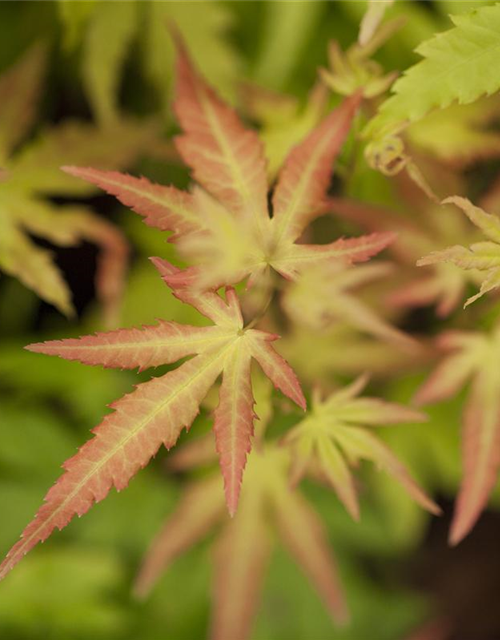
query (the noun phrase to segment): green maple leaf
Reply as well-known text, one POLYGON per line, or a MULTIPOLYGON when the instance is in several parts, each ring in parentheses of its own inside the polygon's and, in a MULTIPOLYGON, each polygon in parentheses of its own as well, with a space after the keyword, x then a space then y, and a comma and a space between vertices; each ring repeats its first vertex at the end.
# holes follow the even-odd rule
POLYGON ((31 141, 20 148, 19 144, 33 127, 45 60, 45 48, 36 44, 10 69, 0 79, 0 161, 3 168, 0 184, 0 269, 16 278, 66 315, 73 313, 70 291, 53 259, 51 252, 35 243, 31 236, 39 237, 59 246, 73 246, 85 240, 96 244, 101 250, 97 280, 98 294, 104 304, 108 322, 114 324, 121 295, 128 248, 119 230, 83 205, 56 206, 46 196, 81 196, 92 193, 92 188, 60 171, 60 165, 71 156, 76 161, 95 162, 104 167, 127 166, 156 136, 156 124, 122 119, 105 129, 98 129, 92 124, 69 121, 43 130, 31 141))

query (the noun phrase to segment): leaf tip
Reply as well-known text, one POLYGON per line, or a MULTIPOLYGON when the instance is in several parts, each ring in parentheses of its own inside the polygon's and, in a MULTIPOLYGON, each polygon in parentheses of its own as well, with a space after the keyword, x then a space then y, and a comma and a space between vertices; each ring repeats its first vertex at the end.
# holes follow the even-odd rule
POLYGON ((468 534, 471 528, 472 527, 467 525, 460 519, 455 518, 451 526, 450 532, 448 538, 448 543, 450 547, 454 547, 458 545, 468 534))
POLYGON ((25 345, 23 348, 28 351, 36 353, 43 353, 44 349, 44 343, 30 343, 32 344, 25 345))
POLYGON ((80 177, 80 174, 85 170, 81 167, 79 167, 72 165, 64 165, 60 167, 61 171, 74 176, 76 177, 80 177))

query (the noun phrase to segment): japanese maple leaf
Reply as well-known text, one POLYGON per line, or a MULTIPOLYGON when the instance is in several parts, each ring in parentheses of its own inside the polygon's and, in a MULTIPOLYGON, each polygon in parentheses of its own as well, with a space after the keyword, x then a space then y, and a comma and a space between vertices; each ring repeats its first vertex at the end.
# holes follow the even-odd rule
MULTIPOLYGON (((219 478, 212 475, 189 485, 176 509, 168 518, 151 546, 136 582, 137 595, 145 596, 174 559, 192 546, 218 525, 223 527, 215 541, 213 605, 210 637, 214 640, 238 639, 245 640, 249 635, 265 573, 276 538, 283 544, 313 584, 336 623, 345 623, 348 619, 348 612, 325 528, 319 515, 298 491, 291 489, 288 480, 289 452, 273 441, 257 443, 250 455, 238 512, 230 522, 225 518, 219 478)), ((175 453, 171 465, 177 470, 186 470, 207 462, 205 440, 201 438, 175 453)), ((257 409, 261 414, 261 406, 258 402, 257 409)))
POLYGON ((146 224, 171 232, 182 254, 194 267, 200 288, 211 288, 239 282, 248 277, 252 283, 271 268, 293 280, 307 267, 339 260, 350 262, 365 261, 393 241, 394 233, 377 233, 353 239, 341 239, 325 245, 296 244, 310 220, 324 212, 324 203, 330 179, 331 167, 346 137, 360 101, 359 93, 348 99, 327 117, 299 144, 289 154, 279 175, 272 197, 272 218, 268 206, 268 189, 263 145, 255 132, 246 128, 233 110, 222 101, 194 68, 182 43, 177 36, 178 59, 176 96, 174 106, 183 134, 176 139, 177 148, 199 185, 189 193, 116 172, 104 172, 92 168, 64 167, 67 172, 97 185, 143 216, 146 224))
POLYGON ((127 244, 119 230, 105 220, 95 216, 90 209, 81 205, 56 205, 44 196, 81 196, 90 192, 84 184, 59 171, 63 158, 96 163, 103 167, 128 165, 156 136, 156 126, 149 122, 139 124, 122 119, 103 131, 90 124, 67 121, 55 127, 46 129, 19 149, 18 145, 31 130, 36 114, 36 105, 43 74, 46 50, 40 45, 35 45, 11 68, 0 77, 0 165, 3 169, 0 184, 0 269, 17 278, 39 296, 67 315, 73 313, 70 291, 53 259, 51 252, 35 243, 30 236, 40 237, 58 246, 74 246, 85 240, 94 243, 101 249, 96 278, 97 293, 104 305, 108 323, 115 324, 128 252, 127 244))
POLYGON ((158 325, 134 329, 122 329, 80 338, 34 344, 27 347, 31 351, 58 356, 92 365, 119 368, 146 368, 174 362, 187 356, 195 356, 176 369, 138 386, 134 391, 111 405, 113 410, 94 431, 95 437, 85 444, 76 455, 65 463, 65 473, 47 495, 44 504, 0 568, 0 579, 37 543, 46 539, 55 528, 64 528, 75 514, 82 515, 97 501, 103 500, 113 485, 118 490, 123 489, 138 470, 146 465, 162 444, 169 449, 175 444, 183 428, 189 428, 199 411, 199 404, 217 379, 222 374, 219 403, 214 416, 215 440, 224 479, 227 506, 232 515, 236 510, 242 476, 247 454, 250 450, 254 418, 252 388, 250 376, 251 360, 255 359, 277 388, 305 410, 305 401, 295 374, 269 343, 278 336, 257 330, 244 328, 237 296, 232 288, 226 289, 226 300, 211 292, 196 295, 180 285, 182 272, 168 263, 155 258, 155 263, 167 284, 171 285, 175 296, 194 307, 213 322, 214 326, 198 327, 162 321, 158 325))
POLYGON ((450 331, 443 334, 437 339, 437 347, 445 352, 445 356, 417 394, 414 400, 419 404, 438 402, 456 395, 471 378, 472 385, 463 413, 462 456, 463 460, 463 477, 450 533, 450 544, 457 544, 469 533, 485 506, 496 481, 500 464, 500 369, 498 365, 500 354, 500 327, 496 326, 491 335, 470 332, 450 331))
POLYGON ((370 306, 358 298, 352 290, 385 276, 393 270, 391 263, 380 263, 351 267, 339 263, 327 265, 306 271, 300 279, 287 289, 283 297, 283 305, 289 316, 299 324, 304 324, 316 330, 325 328, 336 322, 342 322, 361 331, 382 339, 394 342, 406 348, 416 347, 416 343, 409 336, 392 326, 370 308, 370 306))
POLYGON ((441 263, 450 263, 465 270, 478 273, 481 279, 481 285, 479 293, 469 298, 465 303, 465 307, 484 295, 484 294, 500 287, 500 217, 487 213, 482 209, 474 205, 466 198, 456 196, 444 199, 443 204, 454 204, 462 210, 467 216, 489 240, 473 243, 468 248, 458 245, 452 246, 442 250, 433 252, 417 261, 418 266, 434 265, 441 263))
POLYGON ((378 426, 403 422, 422 422, 426 417, 416 410, 375 398, 357 398, 367 381, 366 376, 361 376, 350 385, 335 392, 323 401, 316 392, 311 413, 288 433, 284 441, 292 447, 293 463, 291 470, 292 483, 296 484, 309 470, 323 477, 334 490, 353 518, 359 520, 359 507, 353 479, 349 465, 356 466, 361 459, 369 460, 393 476, 400 483, 416 502, 434 514, 440 513, 439 507, 426 496, 405 467, 382 441, 362 425, 378 426))
POLYGON ((390 247, 391 252, 404 269, 402 275, 408 274, 403 285, 397 286, 395 290, 389 294, 387 301, 390 305, 398 308, 423 306, 435 304, 437 316, 447 317, 460 303, 470 282, 477 284, 480 280, 479 273, 474 271, 465 272, 456 269, 453 265, 435 260, 432 269, 425 270, 420 276, 415 276, 414 265, 423 254, 434 252, 435 248, 451 243, 464 242, 471 238, 471 230, 465 226, 460 218, 435 205, 426 198, 422 199, 415 198, 415 189, 408 189, 406 184, 402 190, 403 201, 418 215, 418 226, 413 220, 387 208, 344 198, 331 198, 328 205, 332 212, 369 230, 376 228, 384 231, 398 229, 398 238, 390 247))

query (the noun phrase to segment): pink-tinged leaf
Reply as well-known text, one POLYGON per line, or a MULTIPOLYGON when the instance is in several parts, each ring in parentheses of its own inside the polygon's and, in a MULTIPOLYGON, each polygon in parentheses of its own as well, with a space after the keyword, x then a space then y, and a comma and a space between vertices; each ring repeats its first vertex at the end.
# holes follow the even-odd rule
MULTIPOLYGON (((235 512, 246 455, 250 448, 254 417, 250 369, 251 358, 255 357, 274 384, 305 409, 305 401, 298 382, 290 367, 268 343, 278 336, 260 331, 244 329, 238 298, 234 290, 227 287, 225 300, 213 291, 197 294, 180 286, 173 291, 180 299, 193 305, 215 321, 218 326, 205 328, 179 326, 174 323, 161 323, 157 326, 103 333, 83 338, 32 345, 31 350, 52 354, 93 364, 123 367, 149 366, 196 353, 200 353, 173 371, 140 386, 132 393, 111 405, 114 410, 94 431, 95 437, 83 446, 79 453, 65 464, 66 473, 48 493, 44 504, 23 534, 21 541, 15 545, 0 568, 0 580, 34 546, 48 537, 54 529, 65 527, 76 514, 82 515, 96 502, 102 500, 113 486, 119 490, 125 487, 133 475, 148 462, 162 444, 169 448, 175 444, 183 427, 189 428, 199 411, 199 405, 220 374, 224 374, 215 426, 217 445, 225 480, 228 505, 231 513, 235 512)), ((156 260, 157 265, 166 280, 180 272, 166 261, 156 260)))
POLYGON ((440 509, 423 491, 411 476, 404 464, 400 462, 387 446, 364 428, 351 427, 337 427, 335 431, 337 440, 342 448, 349 453, 350 459, 361 458, 370 460, 395 478, 415 501, 430 512, 437 515, 441 513, 440 509))
POLYGON ((359 93, 347 99, 310 133, 304 141, 292 149, 279 176, 277 185, 273 197, 273 222, 276 237, 279 241, 283 236, 292 241, 296 240, 310 220, 321 212, 330 180, 333 163, 344 143, 361 100, 359 93))
POLYGON ((189 428, 199 410, 199 404, 222 370, 226 354, 225 349, 215 353, 198 355, 172 372, 138 386, 136 390, 111 405, 114 410, 94 431, 95 437, 86 443, 75 456, 64 464, 65 473, 46 495, 45 503, 25 530, 20 541, 13 547, 0 567, 0 580, 38 543, 45 540, 55 528, 63 529, 76 514, 80 516, 88 511, 93 504, 105 498, 112 486, 119 490, 124 489, 135 473, 149 462, 162 443, 168 448, 174 445, 183 427, 189 428))
POLYGON ((211 193, 230 211, 259 223, 267 222, 267 177, 263 146, 255 132, 244 127, 235 112, 221 100, 194 68, 184 45, 179 35, 175 35, 177 50, 177 76, 174 109, 184 134, 176 139, 177 148, 184 160, 193 170, 195 179, 211 193))
POLYGON ((210 639, 215 640, 244 640, 249 634, 271 549, 271 541, 262 502, 261 487, 253 485, 241 501, 238 512, 232 521, 228 524, 217 542, 215 552, 214 606, 212 617, 210 639))
POLYGON ((481 367, 482 357, 486 352, 487 345, 482 336, 472 334, 468 335, 458 332, 448 332, 442 336, 437 346, 449 351, 454 351, 444 358, 417 392, 413 400, 418 406, 442 401, 455 395, 461 389, 477 368, 481 367))
POLYGON ((468 354, 459 353, 448 357, 443 360, 419 389, 414 398, 414 402, 419 406, 439 402, 451 397, 462 388, 474 371, 475 364, 470 358, 468 354))
POLYGON ((96 169, 66 166, 62 168, 66 173, 94 184, 108 193, 114 195, 123 204, 144 217, 144 222, 150 226, 179 235, 197 231, 204 227, 196 209, 193 198, 190 194, 169 186, 164 186, 152 183, 144 177, 139 178, 113 171, 100 171, 96 169))
POLYGON ((35 109, 39 93, 44 77, 44 70, 46 59, 46 48, 42 43, 37 43, 30 48, 12 67, 0 77, 0 159, 3 160, 8 156, 15 146, 28 132, 32 124, 35 114, 35 109))
POLYGON ((174 512, 170 515, 159 533, 151 544, 135 582, 134 591, 140 597, 146 597, 162 574, 166 571, 172 560, 189 548, 208 533, 212 527, 224 513, 224 505, 219 476, 193 484, 187 488, 181 501, 174 512))
POLYGON ((241 340, 228 357, 224 369, 222 384, 220 389, 219 404, 214 413, 214 431, 221 469, 224 479, 226 499, 230 515, 234 516, 237 507, 244 468, 246 464, 247 455, 251 449, 251 439, 253 435, 253 422, 255 418, 251 379, 251 355, 245 344, 241 340))
POLYGON ((395 240, 396 234, 389 232, 375 233, 355 238, 346 239, 342 238, 329 244, 321 245, 290 244, 283 247, 272 262, 272 266, 285 277, 291 279, 296 279, 304 269, 341 261, 347 264, 366 261, 383 250, 395 240))
POLYGON ((358 522, 360 517, 359 506, 356 491, 351 473, 348 466, 336 447, 332 442, 326 441, 319 448, 318 454, 321 464, 321 473, 334 490, 352 518, 358 522))
POLYGON ((173 294, 181 301, 194 307, 202 314, 220 326, 243 328, 243 321, 237 297, 233 289, 229 288, 226 291, 226 302, 216 293, 211 291, 199 292, 191 287, 192 281, 189 277, 185 280, 186 270, 181 270, 168 262, 159 258, 150 258, 168 286, 172 288, 173 294))
POLYGON ((273 498, 274 515, 280 536, 292 555, 314 585, 335 621, 339 623, 348 623, 349 615, 338 576, 336 564, 332 554, 325 529, 321 520, 317 514, 301 496, 285 487, 284 489, 274 493, 273 498))
POLYGON ((450 532, 450 544, 456 545, 469 533, 487 503, 490 493, 495 485, 500 464, 500 382, 498 376, 496 361, 493 372, 485 367, 475 379, 470 396, 465 407, 462 450, 463 460, 463 480, 457 500, 450 532))
POLYGON ((266 375, 272 382, 276 388, 293 401, 305 411, 306 409, 306 402, 299 382, 293 370, 290 366, 276 351, 269 343, 277 337, 254 329, 247 332, 250 339, 252 356, 255 358, 266 375))
POLYGON ((231 337, 227 330, 216 327, 198 327, 171 322, 159 321, 159 325, 112 331, 74 339, 56 340, 30 345, 25 348, 30 351, 58 356, 67 360, 76 360, 88 365, 99 365, 110 368, 131 369, 137 368, 141 371, 148 368, 175 362, 183 357, 222 347, 231 337))
POLYGON ((445 318, 459 305, 463 298, 467 281, 462 273, 443 264, 437 265, 434 274, 418 279, 413 279, 391 293, 387 298, 388 304, 395 307, 422 307, 437 303, 436 312, 438 317, 445 318))

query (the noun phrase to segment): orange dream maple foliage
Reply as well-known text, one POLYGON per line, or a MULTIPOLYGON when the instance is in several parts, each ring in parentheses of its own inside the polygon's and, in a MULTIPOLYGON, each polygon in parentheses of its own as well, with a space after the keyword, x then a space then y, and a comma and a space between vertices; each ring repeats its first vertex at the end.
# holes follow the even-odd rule
MULTIPOLYGON (((317 400, 311 414, 289 431, 282 441, 265 437, 266 428, 272 424, 273 410, 269 383, 260 375, 255 375, 256 409, 260 417, 254 438, 254 446, 249 458, 238 512, 232 520, 224 519, 224 505, 219 476, 211 473, 190 482, 180 499, 178 506, 169 516, 151 545, 136 580, 135 591, 139 597, 145 597, 173 560, 222 524, 222 530, 215 540, 211 637, 217 640, 248 637, 274 543, 277 537, 308 578, 335 622, 340 625, 349 622, 349 612, 326 528, 320 516, 297 486, 304 474, 336 491, 354 519, 360 518, 355 488, 341 449, 352 466, 362 459, 369 459, 394 476, 423 507, 434 513, 440 510, 424 494, 389 448, 358 424, 378 425, 421 421, 425 418, 419 411, 373 398, 357 398, 367 380, 365 375, 344 389, 337 390, 325 401, 317 400)), ((216 456, 208 433, 180 447, 169 457, 168 465, 171 470, 181 472, 210 465, 216 456)))
MULTIPOLYGON (((136 580, 135 591, 139 597, 145 597, 173 560, 209 533, 211 529, 222 526, 222 530, 215 543, 213 587, 214 603, 211 626, 211 637, 219 639, 247 637, 258 602, 259 595, 276 536, 308 577, 337 624, 348 622, 349 615, 327 531, 320 516, 298 490, 289 490, 290 449, 271 439, 265 439, 265 431, 272 418, 273 412, 269 385, 256 375, 256 409, 260 416, 253 449, 250 455, 238 513, 233 519, 224 518, 224 505, 219 476, 211 473, 200 479, 192 481, 185 489, 177 507, 167 519, 148 551, 136 580)), ((179 472, 210 465, 215 457, 211 438, 203 436, 183 445, 169 457, 169 469, 179 472)))
MULTIPOLYGON (((232 286, 247 279, 247 287, 266 281, 272 269, 288 280, 299 280, 305 270, 322 267, 335 269, 368 259, 386 247, 396 237, 389 231, 318 245, 297 243, 309 221, 325 213, 331 168, 347 136, 361 99, 359 92, 347 99, 289 153, 272 192, 272 215, 268 205, 268 187, 263 146, 256 134, 248 129, 195 70, 179 37, 175 110, 183 131, 175 144, 199 185, 186 192, 120 173, 67 166, 65 171, 99 186, 139 213, 147 224, 169 232, 189 267, 182 270, 157 257, 152 260, 176 297, 213 321, 213 326, 197 327, 161 320, 157 325, 99 333, 78 339, 57 340, 28 346, 28 350, 94 365, 141 370, 192 356, 174 370, 137 386, 136 390, 110 405, 113 410, 94 431, 94 437, 64 464, 65 473, 47 494, 43 505, 0 567, 2 579, 27 552, 77 515, 84 515, 94 503, 105 498, 112 486, 120 491, 163 445, 173 448, 183 428, 190 428, 208 391, 222 375, 214 421, 215 445, 222 473, 227 507, 233 519, 224 538, 237 550, 244 534, 259 536, 263 526, 254 520, 254 506, 272 498, 282 536, 318 587, 334 616, 341 619, 347 616, 320 521, 290 488, 289 469, 298 442, 294 434, 302 434, 308 425, 331 432, 327 456, 338 463, 327 477, 354 516, 358 516, 351 487, 348 498, 338 488, 343 479, 350 483, 350 473, 334 450, 339 441, 351 463, 369 458, 397 477, 420 504, 434 513, 438 510, 411 478, 406 470, 381 443, 358 425, 422 419, 422 414, 387 404, 353 399, 358 383, 345 396, 351 404, 336 417, 328 414, 337 395, 322 403, 318 400, 312 417, 297 426, 288 440, 259 446, 251 455, 251 467, 259 468, 259 460, 277 460, 278 467, 266 462, 266 474, 250 472, 255 481, 243 482, 244 505, 241 515, 237 509, 244 470, 254 435, 255 416, 251 363, 255 359, 264 373, 280 391, 305 411, 306 401, 295 373, 271 344, 279 336, 254 328, 260 314, 244 325, 239 298, 232 286), (378 413, 372 421, 361 409, 374 406, 378 413)), ((374 333, 398 340, 405 339, 372 317, 370 324, 374 333)), ((219 578, 242 591, 245 574, 254 568, 247 566, 240 575, 219 578)), ((214 490, 215 501, 219 506, 224 496, 221 489, 214 490)), ((242 628, 247 628, 248 612, 242 612, 242 628)), ((223 591, 227 609, 228 591, 223 591)), ((235 621, 230 629, 241 629, 235 621)))
MULTIPOLYGON (((383 208, 342 198, 332 198, 329 203, 333 211, 348 220, 355 220, 368 230, 401 227, 401 233, 390 249, 402 266, 409 264, 427 268, 418 279, 414 277, 390 294, 387 301, 396 307, 423 306, 437 302, 436 313, 442 317, 449 316, 463 300, 469 283, 479 287, 479 292, 465 300, 464 308, 500 287, 500 221, 497 215, 489 213, 462 196, 449 196, 439 204, 434 203, 413 187, 403 182, 401 191, 408 200, 408 206, 418 204, 419 225, 383 208), (456 216, 455 208, 461 210, 472 224, 468 226, 462 218, 456 216)), ((472 384, 463 412, 462 460, 463 474, 449 535, 449 544, 456 545, 472 530, 487 503, 497 481, 500 464, 500 381, 498 364, 499 346, 499 328, 497 322, 491 332, 446 330, 434 342, 436 355, 441 358, 432 373, 415 395, 414 402, 418 405, 427 405, 453 398, 472 379, 472 384)), ((489 205, 494 207, 494 199, 490 197, 489 205)))

